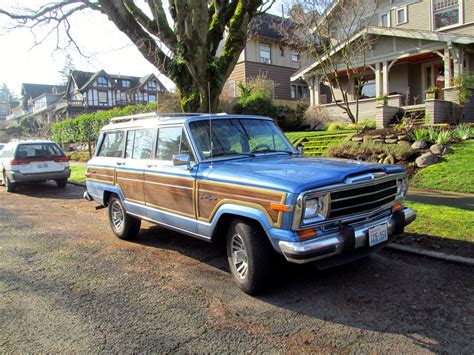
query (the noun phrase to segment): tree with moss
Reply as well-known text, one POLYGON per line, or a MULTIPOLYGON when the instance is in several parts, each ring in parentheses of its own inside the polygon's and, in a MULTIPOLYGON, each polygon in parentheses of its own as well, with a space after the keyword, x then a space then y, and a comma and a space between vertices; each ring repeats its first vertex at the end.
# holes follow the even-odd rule
POLYGON ((174 81, 181 99, 182 110, 190 112, 207 112, 210 108, 213 113, 217 110, 220 94, 227 79, 231 73, 247 41, 247 29, 252 18, 269 9, 275 0, 169 0, 169 6, 166 12, 162 0, 147 0, 144 4, 136 0, 57 0, 43 6, 38 6, 34 9, 0 8, 0 14, 8 17, 14 21, 14 27, 28 27, 33 31, 42 26, 52 26, 52 34, 62 30, 68 38, 68 44, 75 46, 80 51, 71 35, 70 17, 79 12, 90 10, 102 13, 122 32, 130 39, 144 57, 160 71, 174 81))

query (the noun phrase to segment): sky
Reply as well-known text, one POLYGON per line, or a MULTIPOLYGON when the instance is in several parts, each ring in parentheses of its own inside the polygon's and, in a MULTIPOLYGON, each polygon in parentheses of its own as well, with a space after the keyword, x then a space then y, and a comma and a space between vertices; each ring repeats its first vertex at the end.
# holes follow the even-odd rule
MULTIPOLYGON (((66 52, 71 58, 75 69, 94 72, 103 69, 108 73, 125 75, 140 76, 155 73, 168 89, 174 89, 174 85, 171 80, 160 74, 154 66, 144 59, 126 35, 122 34, 106 16, 91 10, 86 10, 71 16, 71 34, 86 57, 81 55, 71 47, 66 51, 56 51, 56 35, 50 35, 42 44, 35 45, 35 38, 41 38, 46 32, 46 28, 35 29, 34 33, 25 28, 9 30, 11 23, 7 17, 0 15, 0 83, 6 83, 9 89, 15 94, 19 95, 21 91, 21 83, 28 83, 59 84, 62 80, 59 71, 65 67, 66 59, 66 52)), ((40 5, 49 2, 42 0, 1 0, 3 8, 21 7, 36 8, 40 5)), ((281 1, 277 1, 270 12, 281 14, 281 1)), ((64 43, 64 36, 61 34, 61 42, 64 43)), ((145 2, 140 0, 136 3, 145 2)))

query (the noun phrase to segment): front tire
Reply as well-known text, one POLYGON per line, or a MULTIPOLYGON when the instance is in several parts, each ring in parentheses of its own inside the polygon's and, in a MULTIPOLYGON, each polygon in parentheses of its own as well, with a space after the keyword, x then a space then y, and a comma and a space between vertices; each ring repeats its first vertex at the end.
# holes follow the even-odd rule
POLYGON ((239 287, 241 289, 248 294, 255 294, 260 292, 264 289, 270 278, 271 262, 271 249, 269 245, 264 232, 256 223, 242 219, 236 219, 231 223, 227 237, 227 256, 230 269, 235 281, 239 287))
POLYGON ((108 212, 109 222, 113 232, 119 238, 125 240, 131 240, 136 238, 138 234, 141 224, 141 220, 131 216, 127 214, 119 198, 113 195, 109 200, 108 207, 108 212))
POLYGON ((6 191, 11 193, 15 192, 16 189, 16 185, 10 181, 5 171, 3 174, 3 180, 6 191))

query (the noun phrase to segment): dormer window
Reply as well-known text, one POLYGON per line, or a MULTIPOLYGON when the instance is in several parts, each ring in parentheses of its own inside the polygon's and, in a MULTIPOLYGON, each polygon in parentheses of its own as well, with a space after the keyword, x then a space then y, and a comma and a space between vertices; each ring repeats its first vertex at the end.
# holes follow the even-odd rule
POLYGON ((433 24, 434 30, 436 30, 455 25, 462 23, 460 7, 462 6, 462 0, 432 0, 433 16, 433 24))
POLYGON ((102 76, 99 76, 97 79, 97 85, 100 86, 107 86, 108 82, 106 77, 102 76))
POLYGON ((130 80, 122 80, 122 87, 127 88, 131 87, 130 86, 130 80))

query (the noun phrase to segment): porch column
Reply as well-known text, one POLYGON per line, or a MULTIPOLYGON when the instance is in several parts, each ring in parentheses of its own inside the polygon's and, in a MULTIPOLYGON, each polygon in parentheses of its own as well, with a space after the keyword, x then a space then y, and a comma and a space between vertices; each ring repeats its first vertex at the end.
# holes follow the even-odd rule
POLYGON ((447 47, 444 52, 444 87, 446 88, 451 87, 452 79, 451 60, 451 56, 450 49, 447 47))
POLYGON ((375 66, 375 75, 376 93, 376 97, 382 96, 382 90, 381 75, 382 77, 381 69, 381 65, 380 63, 376 63, 375 66))
POLYGON ((453 54, 454 72, 453 74, 455 78, 458 78, 463 75, 464 54, 464 51, 462 47, 458 46, 454 47, 453 48, 453 54))
POLYGON ((385 61, 383 63, 383 74, 382 78, 383 82, 383 95, 385 95, 385 96, 389 94, 389 72, 388 63, 389 62, 385 61))
POLYGON ((315 88, 313 90, 314 94, 314 99, 315 105, 320 105, 320 87, 321 77, 318 75, 314 77, 313 87, 315 88))

